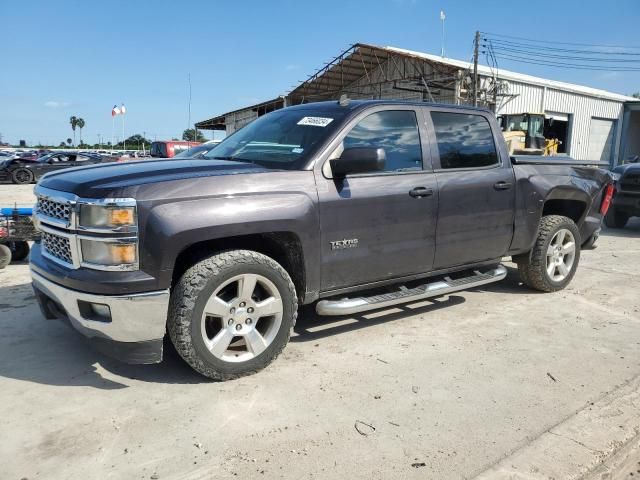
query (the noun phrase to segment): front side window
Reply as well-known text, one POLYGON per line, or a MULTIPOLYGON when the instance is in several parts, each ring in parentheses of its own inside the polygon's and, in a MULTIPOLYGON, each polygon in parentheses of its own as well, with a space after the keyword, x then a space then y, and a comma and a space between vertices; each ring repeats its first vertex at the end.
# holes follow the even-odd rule
POLYGON ((416 115, 414 111, 383 111, 371 114, 360 121, 343 140, 344 149, 357 147, 378 148, 383 148, 386 154, 385 171, 397 172, 401 171, 422 170, 422 153, 416 115))
POLYGON ((434 126, 440 159, 441 168, 446 169, 487 167, 499 164, 498 157, 490 124, 482 115, 466 114, 432 111, 431 116, 434 126))

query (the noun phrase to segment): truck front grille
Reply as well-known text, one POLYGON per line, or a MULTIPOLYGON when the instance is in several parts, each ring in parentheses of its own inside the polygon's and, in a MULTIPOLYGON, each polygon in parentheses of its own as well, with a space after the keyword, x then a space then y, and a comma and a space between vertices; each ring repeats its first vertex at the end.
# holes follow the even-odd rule
POLYGON ((52 200, 42 197, 38 197, 37 204, 37 211, 43 215, 69 223, 71 212, 71 207, 68 203, 64 203, 52 200))
POLYGON ((65 237, 46 232, 42 232, 41 242, 43 250, 45 253, 67 264, 72 265, 73 261, 69 239, 65 237))

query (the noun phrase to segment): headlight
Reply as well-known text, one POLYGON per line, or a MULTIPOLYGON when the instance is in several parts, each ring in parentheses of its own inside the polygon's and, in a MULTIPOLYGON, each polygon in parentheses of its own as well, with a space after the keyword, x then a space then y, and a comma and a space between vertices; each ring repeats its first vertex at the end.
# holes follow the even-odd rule
POLYGON ((79 223, 81 227, 89 228, 108 229, 123 229, 123 227, 135 227, 137 223, 136 210, 136 206, 104 205, 80 205, 80 219, 79 223))
POLYGON ((97 265, 109 267, 120 267, 124 269, 131 269, 136 267, 138 262, 137 253, 137 244, 133 241, 129 242, 122 240, 115 242, 81 239, 82 262, 97 265))

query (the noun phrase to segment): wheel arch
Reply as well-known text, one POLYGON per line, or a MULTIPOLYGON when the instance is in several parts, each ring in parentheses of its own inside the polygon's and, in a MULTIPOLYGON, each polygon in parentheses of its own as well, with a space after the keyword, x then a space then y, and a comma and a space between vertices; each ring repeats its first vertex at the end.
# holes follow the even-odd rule
POLYGON ((587 215, 589 206, 592 200, 587 193, 576 188, 569 188, 559 187, 551 190, 547 195, 543 203, 541 217, 552 215, 560 215, 570 218, 579 227, 582 223, 587 215))
POLYGON ((171 284, 174 285, 188 268, 199 261, 213 254, 230 250, 249 250, 264 254, 279 263, 287 272, 291 278, 296 289, 299 302, 303 304, 306 294, 306 274, 304 253, 302 243, 297 234, 287 231, 277 231, 218 238, 198 241, 185 247, 178 253, 174 265, 171 284))

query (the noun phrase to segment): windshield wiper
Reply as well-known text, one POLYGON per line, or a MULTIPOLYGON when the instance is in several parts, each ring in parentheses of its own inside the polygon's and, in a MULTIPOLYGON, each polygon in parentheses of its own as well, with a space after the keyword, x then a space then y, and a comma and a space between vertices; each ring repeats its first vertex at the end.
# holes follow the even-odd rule
POLYGON ((241 158, 240 157, 228 156, 214 156, 216 157, 211 157, 211 159, 217 159, 222 160, 233 161, 256 164, 253 160, 241 158))

